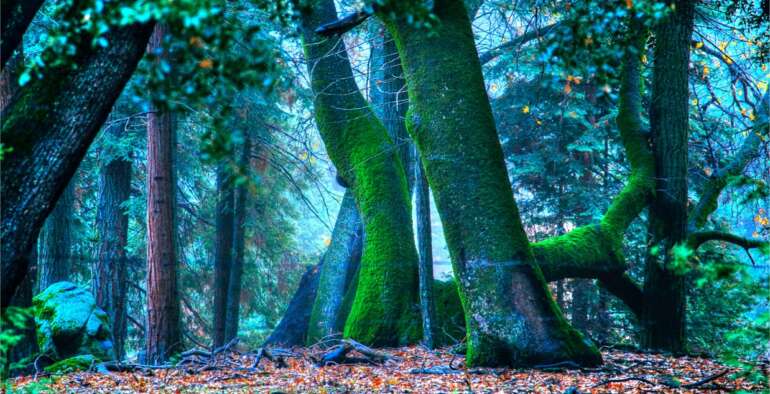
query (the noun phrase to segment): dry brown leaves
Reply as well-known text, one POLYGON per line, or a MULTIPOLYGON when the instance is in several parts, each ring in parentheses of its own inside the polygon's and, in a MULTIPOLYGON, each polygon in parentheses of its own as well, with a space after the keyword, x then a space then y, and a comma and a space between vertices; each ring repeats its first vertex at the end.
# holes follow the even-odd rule
MULTIPOLYGON (((455 373, 447 368, 451 361, 453 366, 462 365, 462 357, 452 355, 446 350, 430 351, 420 347, 387 349, 392 354, 401 358, 398 362, 391 361, 384 365, 338 365, 318 367, 310 359, 311 349, 294 349, 301 357, 287 359, 289 367, 281 369, 264 359, 257 370, 250 368, 255 358, 254 354, 228 354, 215 370, 196 372, 189 368, 103 373, 89 372, 74 373, 56 377, 50 387, 53 391, 74 393, 119 392, 195 393, 199 392, 320 393, 376 392, 421 393, 576 393, 699 392, 707 389, 711 392, 728 392, 738 390, 758 391, 765 388, 753 386, 745 380, 732 378, 728 373, 694 389, 672 388, 700 381, 730 369, 713 360, 695 357, 671 357, 615 351, 604 352, 605 365, 597 369, 551 371, 515 369, 459 371, 455 373), (412 369, 425 369, 442 366, 452 374, 411 374, 412 369)), ((41 378, 21 377, 12 382, 15 388, 25 388, 41 378)))

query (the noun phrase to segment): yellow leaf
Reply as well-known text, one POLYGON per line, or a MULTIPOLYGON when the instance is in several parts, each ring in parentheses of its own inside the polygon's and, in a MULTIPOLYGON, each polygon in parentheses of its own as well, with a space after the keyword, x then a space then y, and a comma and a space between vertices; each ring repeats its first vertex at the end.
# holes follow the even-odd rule
POLYGON ((647 54, 643 54, 641 57, 641 61, 645 64, 649 63, 648 62, 648 59, 646 55, 647 54))
POLYGON ((713 171, 710 167, 706 166, 703 170, 706 175, 709 176, 713 173, 713 171))
POLYGON ((536 123, 538 126, 542 125, 542 121, 538 119, 536 119, 536 123))
POLYGON ((569 82, 565 85, 564 89, 564 93, 567 94, 571 93, 572 89, 570 84, 569 82))
POLYGON ((718 44, 718 46, 721 51, 725 51, 728 45, 728 43, 724 41, 720 41, 718 44))
POLYGON ((530 112, 530 109, 528 105, 526 105, 521 109, 522 113, 527 114, 530 112))
POLYGON ((627 9, 631 9, 633 6, 633 0, 626 0, 626 5, 627 9))
POLYGON ((754 121, 756 118, 756 116, 753 111, 748 115, 750 116, 748 116, 751 121, 754 121))
POLYGON ((198 66, 205 69, 209 69, 213 67, 213 61, 210 59, 202 59, 198 64, 198 66))
POLYGON ((692 105, 695 106, 697 106, 699 102, 698 99, 693 99, 692 101, 692 105))
POLYGON ((323 242, 325 246, 329 246, 331 243, 331 238, 329 237, 324 237, 323 240, 323 242))
POLYGON ((702 48, 704 46, 703 42, 696 42, 695 44, 695 48, 698 49, 702 48))
POLYGON ((707 76, 708 76, 710 72, 710 68, 708 66, 704 65, 703 68, 703 72, 702 72, 704 80, 707 76))

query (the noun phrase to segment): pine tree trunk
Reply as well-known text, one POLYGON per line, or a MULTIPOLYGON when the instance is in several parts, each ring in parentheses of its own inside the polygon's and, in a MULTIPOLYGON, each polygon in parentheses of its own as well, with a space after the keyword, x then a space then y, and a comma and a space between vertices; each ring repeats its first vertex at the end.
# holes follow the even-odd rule
POLYGON ((314 3, 313 11, 302 17, 302 37, 313 89, 316 94, 314 99, 316 120, 327 150, 338 171, 338 175, 353 191, 364 224, 365 240, 356 293, 343 334, 371 346, 394 346, 417 342, 421 336, 418 312, 418 260, 411 221, 411 209, 404 170, 385 129, 364 99, 357 87, 343 42, 339 37, 326 39, 314 33, 317 26, 337 18, 333 0, 319 0, 314 3))
MULTIPOLYGON (((93 46, 90 37, 85 37, 72 64, 47 71, 42 79, 29 81, 3 110, 2 117, 3 144, 14 149, 3 157, 3 170, 0 174, 3 192, 0 199, 2 213, 1 240, 2 271, 0 275, 2 282, 2 306, 6 304, 27 272, 29 255, 45 219, 53 209, 55 203, 69 182, 120 93, 142 56, 152 29, 152 23, 112 28, 105 36, 110 44, 107 48, 93 46)), ((121 5, 109 3, 107 7, 121 5)))
MULTIPOLYGON (((230 277, 228 282, 227 295, 226 322, 225 320, 225 341, 229 341, 238 335, 239 325, 240 305, 242 281, 244 258, 244 252, 245 232, 244 225, 246 209, 247 191, 244 183, 235 188, 234 195, 233 222, 233 228, 232 232, 233 240, 232 266, 230 268, 230 277)), ((245 170, 248 169, 251 150, 251 140, 247 134, 242 149, 240 163, 241 168, 245 170)))
POLYGON ((213 347, 219 347, 225 345, 225 334, 227 311, 228 284, 230 277, 230 269, 232 264, 233 228, 234 217, 233 212, 234 193, 232 185, 232 178, 231 169, 225 164, 220 164, 217 170, 217 189, 218 199, 216 207, 216 235, 214 265, 214 308, 213 347))
POLYGON ((420 161, 414 164, 415 199, 417 242, 419 261, 419 287, 423 334, 423 344, 430 349, 435 346, 435 304, 433 292, 433 266, 430 200, 430 193, 427 179, 420 161))
POLYGON ((40 237, 39 282, 39 287, 41 291, 56 282, 69 280, 71 267, 71 246, 72 242, 71 235, 71 224, 74 207, 74 179, 65 189, 57 201, 54 209, 49 216, 41 232, 40 237))
POLYGON ((344 195, 332 234, 331 242, 322 259, 318 288, 309 323, 306 344, 310 345, 314 344, 324 337, 337 333, 336 327, 337 319, 345 294, 348 274, 356 257, 356 245, 361 243, 361 219, 355 204, 352 192, 348 190, 344 195))
POLYGON ((520 219, 509 180, 489 103, 466 9, 460 0, 434 1, 434 11, 442 22, 430 31, 415 28, 404 21, 392 21, 387 24, 397 43, 409 90, 410 110, 406 125, 418 148, 442 220, 455 274, 460 282, 460 293, 466 315, 468 348, 466 360, 469 366, 532 365, 570 360, 585 365, 601 363, 600 353, 575 330, 569 326, 551 297, 541 271, 535 261, 520 219))
POLYGON ((693 0, 679 0, 674 2, 674 11, 655 28, 654 66, 650 118, 656 173, 656 193, 650 207, 649 222, 650 244, 645 273, 642 345, 648 349, 681 352, 685 350, 685 279, 683 275, 676 273, 672 266, 672 250, 675 245, 684 241, 687 235, 687 185, 689 98, 688 76, 689 58, 695 6, 693 0))
MULTIPOLYGON (((115 352, 119 360, 125 356, 125 340, 127 332, 127 314, 126 305, 127 283, 127 262, 125 249, 128 241, 128 215, 121 205, 129 199, 131 189, 132 161, 126 157, 107 157, 104 161, 100 176, 98 213, 97 214, 97 229, 99 237, 99 247, 94 275, 93 290, 97 303, 110 317, 115 352)), ((117 124, 104 131, 112 139, 118 140, 124 137, 125 124, 117 124)))
MULTIPOLYGON (((148 115, 147 192, 148 199, 147 204, 147 306, 148 314, 146 336, 146 354, 147 362, 153 364, 161 364, 181 350, 180 310, 177 282, 177 271, 175 233, 175 200, 176 180, 173 163, 175 134, 173 116, 167 111, 157 108, 148 115)), ((151 40, 150 50, 154 51, 161 46, 165 28, 158 26, 151 40)))

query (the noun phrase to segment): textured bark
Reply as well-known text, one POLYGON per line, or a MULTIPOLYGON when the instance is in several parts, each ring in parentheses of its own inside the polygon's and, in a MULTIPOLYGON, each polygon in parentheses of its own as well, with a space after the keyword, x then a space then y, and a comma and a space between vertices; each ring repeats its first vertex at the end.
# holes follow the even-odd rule
POLYGON ((417 256, 411 222, 411 215, 405 173, 386 131, 358 90, 342 40, 338 38, 325 39, 313 32, 320 24, 337 19, 334 4, 332 0, 319 0, 314 3, 313 11, 302 17, 302 38, 315 98, 316 120, 328 152, 338 170, 338 174, 352 190, 362 218, 366 235, 357 289, 350 313, 345 326, 344 335, 371 346, 394 346, 417 342, 421 336, 418 314, 417 256))
POLYGON ((460 280, 460 293, 466 315, 468 348, 467 361, 471 366, 530 365, 570 360, 586 365, 601 363, 601 355, 580 334, 568 325, 549 293, 541 272, 535 261, 518 214, 486 92, 469 20, 463 3, 458 0, 444 0, 434 2, 434 11, 441 20, 440 26, 430 32, 409 26, 405 21, 389 22, 389 28, 397 43, 409 90, 410 110, 408 129, 418 148, 443 223, 455 273, 460 280))
POLYGON ((0 29, 0 59, 3 69, 15 50, 21 47, 24 32, 26 31, 35 15, 44 2, 44 0, 4 0, 0 8, 0 13, 3 19, 0 29))
POLYGON ((360 216, 356 207, 352 192, 348 190, 345 194, 336 220, 330 244, 322 259, 318 288, 309 323, 306 344, 311 345, 328 336, 337 333, 337 318, 343 303, 348 280, 348 274, 356 258, 360 258, 361 230, 362 225, 360 216))
MULTIPOLYGON (((232 265, 230 268, 230 277, 228 282, 227 295, 226 322, 225 320, 225 340, 228 341, 233 338, 237 337, 239 328, 240 306, 242 281, 244 260, 244 254, 245 230, 244 226, 246 210, 247 191, 244 183, 234 189, 233 225, 232 236, 233 238, 232 251, 232 265)), ((240 166, 243 170, 248 168, 251 149, 251 137, 247 135, 241 150, 240 166)))
POLYGON ((73 218, 74 202, 74 186, 72 181, 65 189, 57 201, 54 209, 47 219, 40 235, 40 253, 38 265, 39 276, 38 280, 40 291, 44 290, 53 283, 69 280, 71 267, 71 223, 73 218))
MULTIPOLYGON (((175 199, 176 183, 173 159, 175 132, 173 116, 167 111, 156 108, 148 115, 147 192, 147 308, 148 312, 146 336, 146 354, 147 362, 153 364, 161 364, 181 350, 180 303, 177 285, 177 271, 175 233, 175 199)), ((166 29, 159 25, 155 30, 149 47, 150 51, 156 51, 162 44, 162 39, 166 29)))
POLYGON ((78 67, 47 70, 42 80, 30 81, 2 111, 2 132, 3 144, 14 149, 3 158, 2 185, 2 275, 2 301, 4 306, 26 273, 28 265, 27 257, 45 219, 52 210, 57 199, 69 182, 114 103, 141 58, 152 29, 151 25, 133 25, 111 29, 105 36, 111 44, 105 48, 93 48, 89 37, 85 38, 72 62, 78 67))
POLYGON ((301 279, 297 290, 291 300, 280 322, 274 329, 263 345, 264 346, 304 346, 314 301, 317 293, 322 263, 307 268, 301 279))
POLYGON ((584 279, 573 279, 571 282, 572 292, 571 315, 571 322, 574 327, 582 332, 584 335, 588 335, 589 323, 590 315, 589 317, 590 306, 592 299, 591 295, 592 291, 592 284, 588 281, 584 279))
POLYGON ((423 344, 432 349, 435 345, 435 303, 433 291, 433 265, 430 202, 430 193, 427 179, 421 164, 418 162, 414 164, 415 174, 415 200, 417 241, 419 260, 419 287, 423 334, 423 344))
POLYGON ((671 250, 675 245, 686 240, 687 234, 687 166, 689 101, 688 70, 695 4, 693 0, 678 0, 673 3, 674 11, 655 28, 654 66, 650 115, 650 121, 656 172, 656 193, 650 205, 649 226, 651 252, 647 258, 645 271, 642 346, 649 349, 682 352, 685 346, 685 277, 673 271, 671 265, 672 257, 671 250), (656 254, 652 248, 660 249, 656 254))
MULTIPOLYGON (((127 263, 126 248, 128 240, 128 215, 121 205, 129 199, 131 190, 132 162, 128 157, 107 157, 104 161, 100 174, 98 211, 97 216, 97 229, 99 237, 99 246, 94 275, 93 290, 97 303, 110 317, 115 353, 119 360, 125 356, 125 341, 127 330, 126 296, 127 292, 127 263)), ((125 135, 125 124, 116 124, 104 131, 112 139, 118 140, 125 135)))
POLYGON ((227 307, 228 285, 230 277, 230 269, 232 264, 233 226, 234 219, 233 214, 234 193, 233 189, 231 169, 224 163, 217 168, 217 192, 218 198, 216 206, 216 235, 214 265, 214 270, 213 347, 220 347, 225 344, 226 312, 227 307))

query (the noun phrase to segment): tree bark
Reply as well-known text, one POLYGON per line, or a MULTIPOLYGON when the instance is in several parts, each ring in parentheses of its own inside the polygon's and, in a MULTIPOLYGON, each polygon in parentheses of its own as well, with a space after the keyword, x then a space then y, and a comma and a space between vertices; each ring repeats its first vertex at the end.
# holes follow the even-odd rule
POLYGON ((40 235, 40 257, 38 265, 39 275, 38 281, 41 292, 53 283, 69 280, 71 267, 71 224, 74 207, 74 178, 61 195, 56 203, 55 207, 47 219, 40 235))
POLYGON ((3 15, 3 22, 0 28, 0 61, 2 64, 2 68, 5 68, 6 64, 16 49, 21 47, 24 34, 35 15, 44 2, 44 0, 4 0, 0 8, 0 14, 3 15))
POLYGON ((233 212, 234 195, 231 170, 225 163, 220 163, 217 169, 217 192, 218 198, 216 206, 216 235, 214 265, 214 301, 213 348, 222 347, 225 343, 225 334, 227 311, 228 284, 230 277, 230 269, 232 264, 233 230, 234 217, 233 212))
POLYGON ((323 263, 321 263, 307 268, 301 279, 297 290, 291 300, 280 322, 274 329, 263 345, 264 346, 303 346, 308 332, 308 327, 310 320, 311 313, 318 289, 319 279, 323 263))
POLYGON ((2 236, 0 240, 2 247, 2 304, 4 307, 29 268, 27 258, 45 219, 52 210, 57 199, 69 182, 114 103, 142 56, 152 29, 151 24, 115 27, 105 34, 110 45, 105 48, 92 46, 90 38, 86 37, 72 61, 75 66, 47 70, 43 79, 30 81, 2 111, 2 128, 3 144, 14 149, 3 158, 2 185, 2 236))
MULTIPOLYGON (((233 225, 232 235, 233 239, 232 250, 232 265, 230 268, 230 277, 228 282, 227 295, 226 322, 225 320, 225 341, 229 341, 233 338, 237 337, 239 328, 240 306, 241 293, 244 257, 245 230, 244 226, 246 211, 247 190, 245 184, 241 184, 236 187, 234 192, 233 225)), ((251 141, 250 136, 246 135, 244 143, 241 149, 240 167, 244 170, 248 169, 251 150, 251 141)))
POLYGON ((682 352, 685 348, 685 277, 674 270, 672 248, 687 239, 687 168, 689 105, 688 69, 695 6, 693 0, 678 0, 673 2, 674 10, 655 29, 654 64, 650 121, 656 172, 656 193, 650 205, 649 224, 650 243, 645 272, 642 345, 648 349, 682 352))
POLYGON ((539 267, 535 261, 518 214, 485 88, 469 20, 463 3, 458 0, 443 0, 434 2, 434 11, 442 22, 432 31, 414 28, 404 21, 390 21, 388 26, 397 43, 409 90, 410 110, 407 126, 418 148, 443 223, 455 273, 460 282, 460 293, 466 315, 468 348, 466 360, 469 366, 532 365, 570 360, 585 365, 601 363, 600 353, 567 323, 551 297, 539 267))
MULTIPOLYGON (((126 296, 127 292, 127 269, 126 248, 128 241, 128 215, 121 205, 129 199, 131 190, 132 163, 129 157, 115 156, 108 156, 103 159, 99 187, 99 202, 97 216, 97 229, 99 237, 99 246, 94 275, 93 290, 97 303, 110 317, 115 352, 119 360, 125 356, 125 341, 127 330, 126 296)), ((118 141, 125 136, 125 124, 116 124, 105 130, 105 137, 118 141)))
POLYGON ((335 224, 330 244, 322 259, 318 288, 309 323, 306 344, 311 345, 326 337, 337 333, 337 320, 344 298, 348 280, 348 274, 356 257, 360 258, 361 230, 362 225, 360 216, 356 207, 352 192, 348 190, 344 195, 335 224))
MULTIPOLYGON (((435 304, 433 292, 434 283, 433 270, 432 239, 430 205, 430 193, 427 179, 421 163, 417 161, 414 165, 415 173, 414 177, 415 189, 416 223, 418 253, 419 257, 419 287, 423 334, 423 344, 429 348, 433 348, 436 343, 435 338, 435 304)), ((415 158, 417 155, 415 150, 415 158)))
MULTIPOLYGON (((159 108, 154 108, 148 116, 147 191, 148 200, 147 205, 147 299, 148 321, 146 333, 146 352, 147 362, 153 364, 161 364, 181 350, 180 308, 177 284, 175 209, 176 183, 173 160, 174 154, 175 131, 173 115, 167 111, 159 108)), ((159 25, 155 30, 149 46, 150 51, 155 51, 161 48, 166 29, 159 25)))
POLYGON ((366 235, 357 289, 351 310, 346 323, 344 335, 371 346, 394 346, 417 342, 421 336, 418 314, 418 261, 411 222, 411 212, 404 169, 384 128, 358 90, 343 42, 340 38, 325 39, 314 32, 323 23, 337 19, 334 4, 332 0, 319 0, 314 3, 313 11, 302 17, 302 37, 315 99, 316 120, 328 152, 338 170, 338 174, 352 190, 362 218, 366 235))

